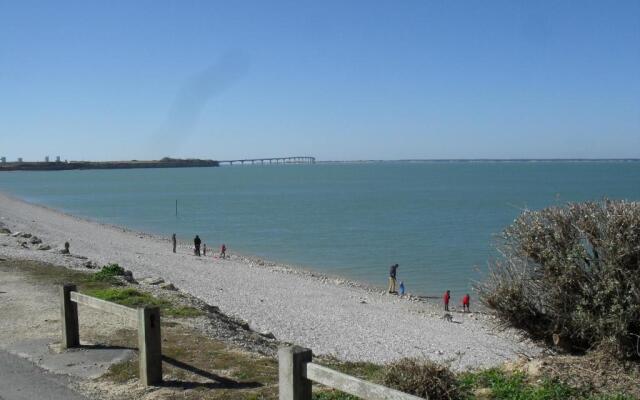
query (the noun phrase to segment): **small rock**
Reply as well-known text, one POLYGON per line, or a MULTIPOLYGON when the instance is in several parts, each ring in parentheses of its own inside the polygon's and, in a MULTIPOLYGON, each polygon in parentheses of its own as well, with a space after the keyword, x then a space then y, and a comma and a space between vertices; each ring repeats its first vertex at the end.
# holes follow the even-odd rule
POLYGON ((149 277, 142 280, 142 283, 149 285, 158 285, 165 282, 164 279, 163 279, 159 277, 149 277))
POLYGON ((11 232, 8 228, 2 227, 0 229, 0 233, 5 234, 11 234, 11 232))
POLYGON ((49 245, 45 244, 41 244, 38 246, 38 250, 49 250, 52 248, 49 245))
POLYGON ((60 249, 59 252, 61 254, 69 254, 69 251, 68 250, 63 248, 64 249, 60 249))
POLYGON ((13 237, 17 237, 21 235, 22 233, 18 231, 19 232, 14 232, 14 233, 10 235, 13 237))
POLYGON ((39 244, 43 241, 36 236, 32 236, 34 237, 31 237, 30 243, 36 245, 34 244, 39 244))
POLYGON ((22 233, 20 236, 20 237, 25 238, 31 238, 32 235, 29 233, 22 233))
POLYGON ((85 268, 94 269, 98 268, 96 267, 98 266, 91 261, 88 261, 84 264, 85 268))
POLYGON ((272 339, 275 339, 275 335, 271 332, 265 331, 260 333, 261 336, 272 339))
POLYGON ((178 289, 170 282, 164 282, 159 285, 159 286, 161 289, 170 290, 174 291, 178 289))

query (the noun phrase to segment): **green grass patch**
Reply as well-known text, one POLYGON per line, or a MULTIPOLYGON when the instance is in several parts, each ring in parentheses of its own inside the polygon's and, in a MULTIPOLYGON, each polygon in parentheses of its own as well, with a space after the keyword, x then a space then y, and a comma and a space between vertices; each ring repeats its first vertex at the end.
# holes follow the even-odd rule
POLYGON ((113 302, 125 306, 133 308, 149 306, 155 306, 160 308, 162 315, 174 317, 194 317, 204 314, 199 310, 193 307, 175 306, 170 302, 132 288, 125 288, 109 287, 107 288, 91 288, 84 291, 85 294, 107 301, 113 302))
POLYGON ((360 400, 360 398, 355 396, 350 395, 340 391, 334 390, 328 390, 326 391, 322 391, 314 392, 312 396, 313 400, 360 400))
POLYGON ((473 392, 479 389, 489 389, 491 394, 490 399, 519 400, 561 400, 571 398, 583 398, 572 388, 560 382, 548 379, 544 379, 539 383, 533 384, 527 381, 525 374, 519 372, 513 373, 507 373, 497 368, 477 372, 465 373, 459 375, 459 383, 462 390, 467 393, 468 399, 474 399, 473 392))
POLYGON ((117 264, 110 264, 102 267, 100 271, 92 275, 92 281, 114 282, 116 276, 120 276, 124 275, 124 269, 117 264))
POLYGON ((107 372, 103 377, 114 382, 119 383, 125 383, 132 379, 137 379, 139 376, 139 363, 138 358, 114 364, 110 366, 107 372))

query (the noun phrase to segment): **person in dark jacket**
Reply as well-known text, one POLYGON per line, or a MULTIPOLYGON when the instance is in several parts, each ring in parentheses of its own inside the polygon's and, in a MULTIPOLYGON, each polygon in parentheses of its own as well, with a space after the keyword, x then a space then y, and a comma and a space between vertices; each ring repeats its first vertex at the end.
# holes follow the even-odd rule
POLYGON ((201 240, 197 234, 194 239, 194 252, 196 256, 200 256, 200 250, 201 240))
POLYGON ((176 248, 177 242, 176 235, 174 232, 172 235, 172 239, 173 253, 176 253, 176 248))
POLYGON ((395 264, 390 267, 389 278, 389 283, 388 292, 394 294, 396 294, 396 278, 397 268, 400 266, 397 264, 395 264))

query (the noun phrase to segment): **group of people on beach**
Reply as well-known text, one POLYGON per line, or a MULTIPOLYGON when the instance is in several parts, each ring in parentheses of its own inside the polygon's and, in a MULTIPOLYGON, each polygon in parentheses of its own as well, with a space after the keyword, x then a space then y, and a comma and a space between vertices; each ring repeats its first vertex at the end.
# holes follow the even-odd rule
MULTIPOLYGON (((390 266, 389 275, 389 280, 388 293, 393 294, 398 294, 402 297, 405 293, 405 289, 404 284, 401 280, 398 288, 400 292, 396 291, 397 275, 398 264, 394 264, 390 266)), ((470 296, 467 292, 461 299, 461 303, 463 308, 463 312, 470 312, 470 296)), ((450 290, 446 290, 443 296, 444 311, 449 312, 449 305, 451 297, 451 293, 450 290)))
MULTIPOLYGON (((196 235, 193 241, 194 245, 194 255, 199 257, 202 256, 206 256, 207 250, 206 243, 202 243, 202 241, 198 235, 196 235), (200 251, 202 247, 202 252, 200 251)), ((227 258, 226 251, 226 246, 223 242, 220 249, 219 258, 225 259, 227 258)), ((173 253, 176 253, 177 243, 176 233, 172 233, 172 247, 173 253)))

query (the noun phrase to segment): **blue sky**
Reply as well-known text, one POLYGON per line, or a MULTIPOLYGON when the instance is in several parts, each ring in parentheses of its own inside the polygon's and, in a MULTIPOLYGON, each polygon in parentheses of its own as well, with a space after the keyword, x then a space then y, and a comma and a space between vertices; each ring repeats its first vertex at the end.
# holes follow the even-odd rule
POLYGON ((58 154, 64 159, 148 159, 166 156, 220 159, 311 154, 323 160, 426 158, 571 158, 640 157, 640 1, 481 1, 442 2, 430 1, 119 1, 37 2, 0 0, 0 155, 37 160, 58 154))

